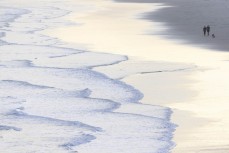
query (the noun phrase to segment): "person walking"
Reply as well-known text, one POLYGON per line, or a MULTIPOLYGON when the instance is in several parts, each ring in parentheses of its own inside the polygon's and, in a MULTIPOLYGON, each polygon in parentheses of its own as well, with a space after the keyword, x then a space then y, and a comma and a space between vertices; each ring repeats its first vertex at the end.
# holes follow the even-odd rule
POLYGON ((209 37, 210 30, 210 27, 209 24, 206 28, 206 30, 209 37))
POLYGON ((205 26, 203 27, 204 37, 206 35, 207 27, 205 26))

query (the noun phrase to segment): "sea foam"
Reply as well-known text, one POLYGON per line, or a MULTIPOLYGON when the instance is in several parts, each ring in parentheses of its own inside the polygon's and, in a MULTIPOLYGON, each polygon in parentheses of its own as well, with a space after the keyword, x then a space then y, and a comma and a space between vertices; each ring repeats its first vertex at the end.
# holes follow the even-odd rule
POLYGON ((47 1, 33 2, 25 0, 21 3, 15 0, 0 1, 1 10, 0 14, 1 18, 1 37, 2 43, 0 49, 0 117, 1 121, 0 130, 0 152, 9 153, 36 152, 48 152, 63 153, 67 152, 94 153, 115 153, 119 152, 126 153, 164 153, 169 151, 173 145, 171 140, 173 131, 175 127, 170 121, 171 110, 164 107, 148 105, 143 105, 139 101, 144 95, 132 86, 126 84, 119 80, 110 78, 103 74, 92 69, 96 67, 111 65, 127 60, 126 56, 90 52, 71 47, 68 43, 62 42, 56 38, 53 38, 40 34, 39 31, 60 26, 66 26, 74 24, 62 18, 66 15, 73 11, 77 11, 78 6, 70 1, 63 2, 47 1))

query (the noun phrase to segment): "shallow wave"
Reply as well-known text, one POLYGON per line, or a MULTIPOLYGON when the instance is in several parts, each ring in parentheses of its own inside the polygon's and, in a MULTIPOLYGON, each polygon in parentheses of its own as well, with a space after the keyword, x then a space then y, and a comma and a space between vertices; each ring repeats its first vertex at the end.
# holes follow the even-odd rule
POLYGON ((0 14, 1 18, 0 21, 2 25, 1 24, 1 28, 8 25, 9 23, 14 21, 14 20, 18 18, 22 15, 28 13, 29 13, 29 11, 25 9, 19 8, 6 7, 0 6, 1 10, 0 8, 0 14))
POLYGON ((95 139, 96 139, 96 137, 92 135, 87 134, 83 134, 85 135, 82 135, 82 138, 78 138, 77 140, 74 139, 69 142, 62 145, 60 146, 63 147, 67 150, 74 150, 72 148, 79 145, 86 143, 88 143, 95 139))
POLYGON ((70 22, 62 19, 62 17, 79 7, 75 6, 70 1, 54 3, 56 1, 42 2, 37 2, 32 3, 27 0, 23 0, 23 5, 19 5, 19 1, 10 0, 6 2, 0 1, 0 5, 9 6, 14 6, 19 8, 4 7, 1 11, 0 15, 4 17, 0 26, 3 31, 1 38, 7 44, 1 44, 0 51, 1 60, 0 61, 0 118, 1 122, 0 129, 1 130, 0 137, 1 141, 0 152, 8 153, 35 152, 52 152, 61 153, 77 151, 83 153, 95 152, 104 153, 115 153, 119 152, 126 153, 153 153, 168 152, 173 145, 171 141, 172 135, 175 125, 169 122, 171 113, 171 109, 158 106, 144 105, 138 102, 144 95, 135 88, 120 81, 109 77, 92 69, 96 67, 112 65, 129 59, 125 56, 115 55, 100 53, 94 53, 73 48, 67 43, 61 42, 57 39, 42 35, 38 31, 49 28, 71 24, 70 22))
POLYGON ((10 130, 21 131, 21 129, 16 127, 8 126, 0 125, 0 131, 3 130, 10 130))

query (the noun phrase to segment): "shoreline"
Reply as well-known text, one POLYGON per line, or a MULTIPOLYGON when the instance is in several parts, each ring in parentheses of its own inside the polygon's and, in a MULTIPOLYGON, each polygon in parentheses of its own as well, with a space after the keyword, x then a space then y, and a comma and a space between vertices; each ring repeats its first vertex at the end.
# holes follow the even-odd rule
MULTIPOLYGON (((89 50, 105 52, 117 54, 123 53, 132 56, 140 56, 141 59, 146 60, 146 59, 170 62, 187 63, 193 63, 197 65, 198 69, 197 73, 192 72, 191 76, 193 80, 199 80, 184 89, 190 89, 199 93, 193 97, 197 99, 189 99, 186 102, 187 106, 184 104, 175 102, 175 103, 167 105, 163 105, 175 109, 182 110, 182 112, 192 112, 191 113, 195 117, 191 117, 194 121, 197 117, 197 120, 203 122, 202 119, 203 117, 206 122, 203 127, 197 127, 197 131, 192 131, 191 136, 198 138, 205 138, 198 141, 192 139, 183 143, 183 150, 178 150, 177 153, 184 152, 190 153, 194 151, 201 151, 205 150, 206 153, 214 152, 214 149, 218 153, 220 149, 216 150, 216 149, 227 144, 227 137, 218 143, 219 139, 214 139, 215 134, 223 135, 220 133, 218 124, 215 120, 219 119, 222 115, 222 112, 216 116, 212 116, 212 109, 216 108, 220 112, 225 106, 225 102, 227 101, 227 97, 225 92, 219 93, 215 93, 212 90, 208 91, 211 87, 211 82, 213 82, 218 86, 222 86, 224 82, 217 82, 221 79, 220 75, 225 73, 228 74, 227 63, 222 61, 227 59, 228 55, 224 53, 218 52, 209 51, 208 49, 202 49, 194 47, 183 45, 170 45, 174 43, 161 43, 170 46, 170 48, 149 48, 162 51, 163 52, 158 54, 154 51, 150 56, 157 56, 147 58, 149 52, 143 52, 139 53, 140 48, 134 52, 128 52, 136 46, 132 46, 132 48, 120 46, 112 48, 114 46, 108 46, 105 48, 99 48, 102 46, 97 46, 105 43, 111 40, 103 42, 93 42, 89 50), (209 97, 214 96, 211 101, 217 100, 218 96, 226 97, 219 103, 224 104, 223 107, 216 107, 213 102, 209 107, 211 108, 209 112, 204 110, 206 105, 209 105, 208 100, 203 100, 204 104, 199 109, 199 102, 203 99, 208 99, 209 97), (211 74, 218 74, 216 78, 210 78, 206 81, 205 74, 208 77, 213 75, 211 74), (206 144, 199 142, 203 141, 207 141, 209 139, 213 139, 213 141, 206 144), (120 48, 127 50, 127 52, 119 51, 113 51, 120 48), (203 133, 207 125, 211 125, 208 128, 208 133, 203 133), (171 49, 179 57, 174 57, 173 53, 167 51, 171 49), (214 120, 210 124, 207 120, 214 120), (194 134, 200 132, 200 136, 194 134), (221 69, 225 69, 227 71, 221 71, 221 69), (211 130, 215 131, 215 133, 211 133, 211 130), (216 144, 215 148, 212 144, 216 144), (144 54, 144 57, 139 55, 144 54), (196 56, 201 58, 196 59, 196 56), (162 55, 166 53, 169 55, 162 55), (191 150, 184 150, 189 148, 191 150), (188 144, 189 141, 192 144, 188 144), (206 89, 207 93, 204 92, 206 89), (213 71, 215 73, 210 73, 213 71), (201 82, 201 85, 198 83, 201 82), (210 64, 210 62, 214 62, 210 64)), ((63 31, 60 30, 59 36, 64 34, 61 32, 66 32, 68 36, 69 33, 82 34, 77 32, 83 30, 78 27, 75 29, 62 29, 63 31)), ((157 42, 152 45, 154 45, 159 42, 164 42, 164 40, 151 39, 144 35, 145 36, 140 39, 145 38, 150 42, 145 44, 146 43, 141 42, 137 45, 141 46, 148 45, 154 40, 157 42)), ((93 31, 90 31, 85 38, 90 38, 89 35, 94 35, 93 31)), ((149 27, 148 23, 140 28, 146 29, 149 27)), ((83 44, 85 41, 77 41, 80 39, 76 39, 72 42, 78 42, 83 44)), ((82 23, 85 22, 90 25, 90 19, 87 20, 83 20, 82 23)), ((134 37, 131 41, 135 42, 139 42, 140 38, 135 40, 134 37)), ((67 37, 62 36, 62 39, 67 41, 67 37)), ((134 80, 143 80, 141 77, 134 80)), ((153 104, 158 104, 156 103, 152 97, 153 104)), ((227 90, 228 85, 224 85, 227 90)), ((179 124, 184 124, 182 120, 179 124)), ((185 135, 189 138, 191 135, 185 135)), ((164 78, 168 79, 169 75, 164 78)), ((83 32, 88 29, 86 27, 83 32)), ((114 36, 120 37, 118 34, 114 36)), ((161 86, 165 87, 165 85, 163 86, 163 81, 161 86)), ((91 44, 90 39, 88 44, 91 44)), ((220 123, 225 125, 225 122, 220 123)), ((220 92, 223 89, 219 89, 220 92)), ((100 22, 98 21, 92 21, 95 22, 100 22)), ((103 20, 107 20, 107 18, 103 20)), ((147 48, 143 48, 143 50, 147 48)), ((192 116, 188 114, 188 116, 192 116)), ((183 140, 179 141, 182 142, 183 140)))
MULTIPOLYGON (((101 153, 116 153, 121 151, 122 153, 157 152, 169 152, 173 144, 171 140, 175 126, 169 120, 171 112, 169 108, 142 104, 138 102, 143 96, 141 92, 130 85, 126 84, 118 79, 112 79, 101 73, 94 71, 93 68, 108 65, 112 65, 121 61, 127 60, 126 56, 103 53, 99 53, 84 51, 74 47, 66 42, 61 41, 60 39, 41 34, 43 30, 51 28, 53 31, 58 26, 67 27, 72 24, 63 18, 66 13, 65 7, 69 6, 77 10, 67 2, 55 4, 55 8, 50 2, 45 3, 37 2, 39 5, 26 0, 29 13, 19 18, 10 24, 6 24, 3 40, 10 44, 3 44, 0 49, 4 61, 0 61, 1 69, 1 98, 3 107, 0 117, 3 121, 0 126, 2 143, 0 150, 7 148, 7 152, 16 152, 20 151, 29 152, 35 152, 38 150, 45 152, 76 152, 87 153, 91 151, 101 153), (28 29, 27 23, 32 23, 28 29)), ((11 6, 11 2, 0 2, 0 4, 6 4, 11 6)), ((19 5, 12 0, 12 6, 19 5)), ((23 4, 20 8, 26 7, 23 4)))

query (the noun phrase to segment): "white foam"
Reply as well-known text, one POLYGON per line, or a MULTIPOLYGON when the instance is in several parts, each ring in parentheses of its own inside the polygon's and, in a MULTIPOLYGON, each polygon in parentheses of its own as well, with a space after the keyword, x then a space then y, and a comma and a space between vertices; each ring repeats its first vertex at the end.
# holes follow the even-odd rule
POLYGON ((1 130, 0 137, 1 141, 0 152, 8 153, 35 152, 53 152, 57 153, 72 152, 85 152, 115 153, 120 152, 125 153, 168 152, 173 145, 171 141, 173 131, 175 126, 169 122, 171 111, 167 108, 156 106, 143 105, 138 102, 143 96, 141 92, 131 86, 124 83, 118 80, 112 79, 101 73, 91 70, 96 67, 115 64, 128 59, 125 56, 88 52, 75 48, 71 48, 68 44, 47 36, 41 35, 38 31, 49 28, 71 24, 70 22, 62 19, 62 17, 75 9, 80 7, 72 5, 71 1, 59 2, 51 1, 39 1, 32 2, 28 0, 24 0, 19 2, 15 0, 1 1, 0 5, 15 7, 5 9, 0 15, 5 17, 1 29, 3 30, 2 39, 7 43, 1 45, 0 50, 1 61, 0 62, 0 118, 1 122, 0 129, 1 130))

